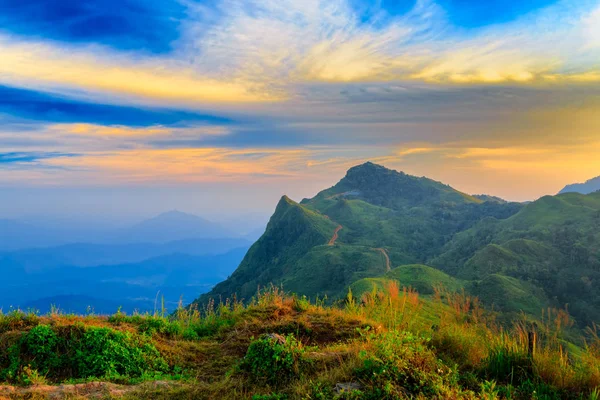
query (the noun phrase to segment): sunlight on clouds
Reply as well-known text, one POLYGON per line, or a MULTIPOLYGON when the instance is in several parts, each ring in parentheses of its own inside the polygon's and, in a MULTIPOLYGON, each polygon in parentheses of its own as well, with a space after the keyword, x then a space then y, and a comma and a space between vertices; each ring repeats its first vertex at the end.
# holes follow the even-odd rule
POLYGON ((99 185, 159 184, 163 183, 178 184, 182 183, 227 182, 250 184, 269 181, 287 183, 300 180, 304 185, 307 180, 323 180, 325 171, 341 174, 359 159, 364 162, 368 160, 360 158, 361 148, 335 146, 297 149, 259 148, 180 148, 166 149, 142 148, 107 151, 88 151, 75 157, 63 157, 49 158, 33 164, 19 166, 18 170, 9 171, 0 169, 0 182, 11 182, 18 178, 21 182, 51 184, 86 184, 91 181, 99 185))
POLYGON ((413 75, 413 79, 420 79, 431 82, 441 82, 448 81, 458 83, 497 83, 509 81, 521 83, 526 83, 532 81, 539 74, 552 69, 553 65, 547 60, 542 62, 531 55, 526 55, 518 50, 503 50, 499 44, 490 44, 483 47, 475 46, 461 50, 451 51, 438 62, 433 62, 422 70, 413 75))
MULTIPOLYGON (((22 131, 8 129, 0 130, 0 143, 3 151, 26 152, 36 151, 43 152, 51 151, 61 153, 72 153, 84 156, 96 152, 109 152, 118 149, 138 149, 187 146, 191 143, 200 144, 204 139, 227 135, 231 133, 227 127, 215 125, 203 125, 184 127, 151 126, 145 127, 109 126, 80 123, 67 123, 63 124, 52 124, 22 131)), ((35 168, 38 164, 34 164, 31 168, 35 168)))
POLYGON ((179 128, 173 127, 155 126, 139 128, 123 126, 105 126, 101 125, 77 123, 78 124, 56 124, 49 128, 54 132, 59 133, 89 136, 108 136, 133 137, 156 136, 172 136, 177 137, 193 135, 197 137, 205 136, 224 135, 230 133, 226 128, 219 126, 208 126, 179 128))
POLYGON ((108 102, 158 105, 169 108, 220 109, 232 124, 223 126, 104 126, 91 123, 69 123, 0 130, 3 151, 52 151, 79 154, 75 157, 52 158, 6 167, 0 171, 0 182, 72 183, 233 182, 286 179, 303 181, 337 177, 353 165, 370 159, 418 175, 427 175, 470 192, 484 190, 497 195, 518 193, 522 200, 553 191, 566 183, 596 176, 600 172, 599 116, 597 103, 600 72, 600 0, 563 0, 515 21, 464 31, 452 26, 434 0, 417 0, 415 8, 403 16, 379 16, 372 21, 363 21, 346 0, 222 0, 214 5, 216 17, 207 25, 199 15, 206 7, 190 2, 189 18, 181 23, 182 37, 173 43, 173 52, 155 55, 119 51, 97 46, 69 45, 0 34, 0 85, 53 91, 67 96, 80 95, 108 102), (203 148, 208 137, 212 147, 203 148))
POLYGON ((401 157, 418 154, 432 153, 440 149, 438 149, 434 147, 417 147, 413 148, 403 149, 396 152, 395 155, 401 157))
POLYGON ((507 147, 503 148, 470 148, 462 149, 455 155, 453 157, 466 159, 471 158, 485 158, 492 159, 508 157, 527 157, 547 154, 551 153, 551 149, 538 148, 540 149, 531 148, 507 147))
POLYGON ((130 95, 145 98, 180 101, 193 103, 212 102, 256 102, 277 100, 271 94, 261 91, 260 87, 242 82, 218 80, 203 77, 183 64, 168 60, 141 59, 94 48, 81 49, 65 48, 43 43, 13 42, 9 38, 0 36, 0 53, 2 57, 0 64, 0 82, 11 85, 18 83, 29 87, 34 83, 43 85, 76 88, 118 94, 130 95))
POLYGON ((320 42, 311 49, 298 66, 298 72, 308 80, 339 81, 345 82, 362 80, 377 76, 394 70, 412 68, 414 61, 394 59, 381 50, 389 47, 391 42, 401 41, 410 31, 399 27, 376 35, 365 33, 359 36, 342 39, 336 38, 320 42))
POLYGON ((295 175, 293 166, 297 163, 303 163, 310 154, 307 150, 298 150, 245 149, 241 150, 214 148, 188 148, 184 149, 144 149, 129 151, 90 153, 84 156, 70 159, 55 159, 46 161, 48 165, 64 168, 82 176, 96 176, 100 182, 106 180, 106 183, 137 183, 166 181, 173 182, 208 182, 239 181, 270 176, 291 178, 295 175))
MULTIPOLYGON (((598 29, 597 13, 573 1, 565 1, 514 22, 471 31, 468 39, 449 24, 435 2, 426 0, 418 1, 413 10, 405 15, 374 24, 359 20, 345 1, 311 0, 300 4, 290 0, 256 2, 258 11, 248 12, 254 2, 227 0, 223 4, 224 22, 212 28, 207 40, 200 39, 194 44, 209 60, 216 60, 221 67, 237 68, 242 67, 250 75, 262 75, 293 91, 293 84, 304 81, 347 82, 415 80, 432 83, 481 84, 517 83, 522 84, 573 81, 596 81, 598 67, 597 62, 580 62, 582 52, 586 45, 581 38, 586 37, 593 41, 598 29), (571 18, 584 20, 586 24, 572 23, 571 18)), ((594 54, 587 54, 586 59, 594 60, 594 54)))
POLYGON ((208 28, 199 15, 207 8, 189 3, 189 19, 182 22, 182 37, 173 43, 174 52, 159 56, 121 52, 97 46, 69 46, 47 41, 23 41, 11 36, 0 36, 0 83, 66 91, 74 90, 155 100, 164 104, 201 104, 275 102, 294 98, 300 84, 308 82, 424 81, 431 84, 452 83, 463 85, 511 83, 515 84, 587 82, 600 82, 600 7, 590 10, 588 5, 566 0, 518 21, 470 31, 468 39, 447 21, 440 7, 432 0, 418 0, 413 10, 402 16, 374 21, 362 21, 346 0, 224 0, 216 5, 219 15, 208 28))
POLYGON ((547 180, 550 176, 547 171, 552 171, 551 177, 557 182, 557 186, 561 186, 561 182, 567 182, 584 181, 593 177, 598 176, 598 171, 600 171, 600 159, 597 154, 600 154, 600 142, 596 142, 588 145, 584 148, 578 146, 555 148, 543 153, 539 153, 535 156, 529 155, 524 156, 522 155, 507 156, 503 158, 488 158, 484 157, 477 159, 477 163, 485 170, 495 170, 506 173, 523 174, 525 170, 528 176, 543 176, 547 180))

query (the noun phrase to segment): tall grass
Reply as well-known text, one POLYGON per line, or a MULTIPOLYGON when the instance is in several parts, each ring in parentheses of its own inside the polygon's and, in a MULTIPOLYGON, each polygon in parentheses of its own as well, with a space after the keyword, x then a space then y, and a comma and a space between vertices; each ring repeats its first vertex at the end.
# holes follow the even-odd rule
MULTIPOLYGON (((573 342, 573 323, 566 310, 546 310, 540 320, 533 321, 523 316, 509 326, 498 323, 494 313, 482 309, 477 298, 437 287, 431 297, 423 298, 412 288, 401 287, 393 280, 381 291, 374 290, 357 300, 350 291, 344 301, 332 305, 322 299, 312 302, 307 298, 287 294, 277 286, 260 290, 246 305, 234 298, 217 302, 211 301, 201 307, 180 307, 170 315, 162 308, 151 314, 127 314, 119 312, 109 317, 65 315, 58 310, 44 316, 17 310, 0 315, 0 335, 27 332, 37 325, 49 325, 59 332, 58 327, 71 324, 119 329, 149 337, 161 352, 176 343, 187 343, 179 351, 210 351, 209 355, 202 355, 203 360, 213 357, 219 369, 223 364, 235 371, 236 359, 244 358, 239 352, 247 349, 254 335, 272 332, 295 336, 302 340, 314 339, 315 349, 306 353, 315 369, 324 368, 296 382, 291 379, 285 390, 302 398, 320 398, 306 393, 332 384, 334 380, 357 379, 372 390, 371 394, 403 398, 402 385, 413 384, 417 394, 469 398, 469 390, 480 398, 534 398, 543 392, 549 398, 598 399, 600 383, 600 327, 593 324, 579 341, 573 342), (223 342, 231 345, 225 353, 215 350, 223 342), (345 336, 335 334, 343 329, 347 330, 345 336), (379 378, 370 377, 374 370, 379 378), (355 334, 347 334, 358 329, 362 329, 355 334)), ((249 382, 239 381, 235 390, 242 390, 249 382)), ((326 389, 318 395, 329 396, 326 389)), ((0 362, 3 351, 0 344, 0 362)))

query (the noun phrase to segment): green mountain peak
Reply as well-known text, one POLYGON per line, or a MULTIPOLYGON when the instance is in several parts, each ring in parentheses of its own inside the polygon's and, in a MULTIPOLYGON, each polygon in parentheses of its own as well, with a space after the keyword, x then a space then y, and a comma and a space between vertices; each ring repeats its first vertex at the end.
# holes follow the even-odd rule
POLYGON ((210 299, 225 299, 232 296, 248 299, 256 293, 257 288, 275 284, 286 290, 311 297, 327 295, 329 299, 342 299, 350 286, 367 290, 385 285, 390 279, 411 286, 427 296, 439 282, 454 289, 462 287, 471 294, 479 296, 487 306, 497 305, 504 299, 515 297, 501 308, 506 315, 517 315, 522 310, 535 317, 540 305, 558 307, 568 304, 570 312, 582 324, 600 321, 600 233, 600 193, 586 195, 571 193, 545 197, 526 205, 470 196, 442 183, 423 177, 416 177, 369 162, 349 169, 344 177, 334 186, 298 203, 285 196, 281 198, 263 236, 251 247, 239 267, 228 279, 200 298, 201 304, 210 299), (504 295, 495 297, 488 294, 491 287, 504 295))
MULTIPOLYGON (((336 200, 340 198, 357 199, 362 199, 374 205, 382 206, 392 209, 420 206, 425 204, 440 203, 480 203, 484 201, 458 191, 449 186, 425 177, 418 177, 399 172, 371 162, 367 162, 349 169, 344 178, 333 187, 318 194, 313 200, 318 202, 324 199, 331 200, 336 200)), ((310 199, 303 203, 311 203, 310 199)))

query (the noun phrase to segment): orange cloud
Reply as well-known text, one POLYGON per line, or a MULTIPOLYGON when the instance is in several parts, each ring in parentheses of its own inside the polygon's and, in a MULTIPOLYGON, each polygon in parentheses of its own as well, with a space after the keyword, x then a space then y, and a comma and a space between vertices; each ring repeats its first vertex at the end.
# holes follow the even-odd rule
POLYGON ((119 53, 113 53, 108 50, 95 47, 81 48, 64 48, 49 43, 31 42, 13 42, 9 38, 0 36, 0 53, 2 57, 0 64, 0 81, 9 84, 34 85, 45 85, 49 87, 66 87, 115 94, 127 95, 148 99, 186 103, 234 103, 276 101, 281 97, 270 92, 256 83, 224 78, 219 79, 200 74, 182 62, 166 59, 143 58, 119 53))

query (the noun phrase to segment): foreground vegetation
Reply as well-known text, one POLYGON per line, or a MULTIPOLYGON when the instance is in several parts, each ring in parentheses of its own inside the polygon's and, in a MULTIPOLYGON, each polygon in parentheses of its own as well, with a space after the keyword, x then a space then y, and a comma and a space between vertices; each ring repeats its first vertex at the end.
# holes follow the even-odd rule
POLYGON ((430 298, 422 298, 412 289, 401 289, 392 281, 381 291, 373 291, 356 300, 350 292, 346 301, 334 306, 284 294, 275 288, 261 293, 246 305, 233 301, 218 306, 210 305, 202 312, 182 308, 173 315, 127 315, 118 313, 110 317, 64 315, 56 312, 46 316, 14 312, 0 316, 0 378, 6 385, 0 387, 0 398, 111 398, 134 399, 396 399, 415 398, 464 399, 598 399, 600 394, 600 340, 595 327, 576 345, 564 340, 571 323, 566 312, 549 310, 544 320, 535 324, 522 320, 507 329, 499 326, 492 315, 482 310, 474 297, 437 288, 430 298), (86 391, 85 383, 93 380, 125 385, 104 386, 100 391, 86 391), (67 393, 69 387, 80 387, 79 391, 67 393))

